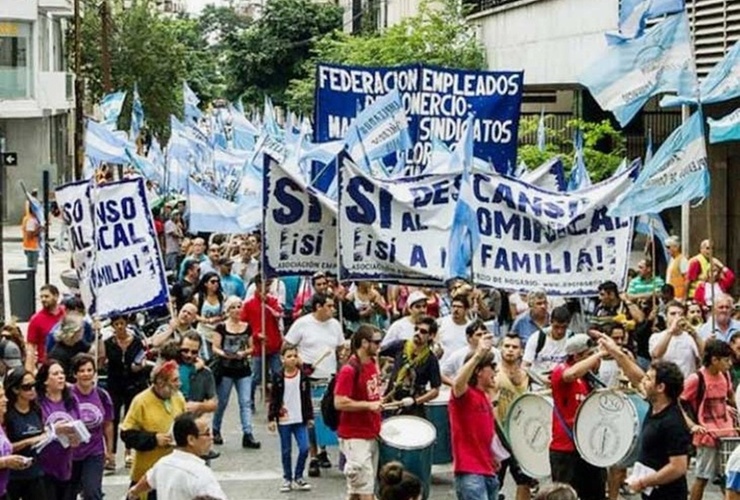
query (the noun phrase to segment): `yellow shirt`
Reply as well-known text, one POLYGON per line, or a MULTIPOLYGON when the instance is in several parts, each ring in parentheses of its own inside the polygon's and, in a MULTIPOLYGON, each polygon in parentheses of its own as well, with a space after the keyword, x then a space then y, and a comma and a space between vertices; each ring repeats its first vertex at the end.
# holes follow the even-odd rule
POLYGON ((496 420, 504 429, 506 425, 506 421, 511 403, 520 395, 527 392, 529 384, 529 377, 525 374, 520 385, 514 385, 506 373, 501 369, 496 375, 496 384, 498 391, 498 398, 496 406, 496 420))
MULTIPOLYGON (((179 391, 171 398, 167 404, 161 399, 150 388, 136 395, 123 422, 120 427, 121 431, 130 430, 138 430, 166 434, 170 433, 176 417, 185 411, 185 399, 179 391)), ((162 457, 172 453, 173 447, 158 447, 149 451, 135 451, 131 474, 132 481, 136 482, 162 457)))

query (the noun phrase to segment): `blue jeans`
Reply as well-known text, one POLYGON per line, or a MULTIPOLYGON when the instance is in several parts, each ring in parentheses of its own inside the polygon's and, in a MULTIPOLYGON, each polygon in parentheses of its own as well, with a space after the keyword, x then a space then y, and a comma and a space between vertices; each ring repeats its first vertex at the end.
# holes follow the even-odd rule
POLYGON ((240 411, 240 417, 243 434, 252 434, 251 409, 251 390, 252 380, 251 376, 236 379, 223 376, 217 387, 218 399, 218 405, 213 422, 213 431, 220 434, 221 429, 221 425, 231 392, 232 386, 235 386, 237 394, 240 411))
POLYGON ((499 483, 497 476, 488 476, 473 474, 456 474, 454 480, 455 489, 458 500, 498 500, 499 483))
POLYGON ((40 252, 39 250, 23 250, 26 257, 27 263, 27 268, 37 270, 40 252))
MULTIPOLYGON (((253 379, 253 383, 251 391, 251 400, 255 402, 255 392, 261 383, 262 381, 262 355, 252 357, 253 379)), ((270 354, 266 355, 267 375, 267 380, 269 384, 271 381, 271 374, 279 373, 282 367, 281 363, 280 354, 270 354)))
POLYGON ((302 423, 294 423, 296 424, 278 425, 278 429, 280 440, 282 465, 283 469, 283 477, 285 481, 289 481, 302 479, 306 461, 309 453, 308 432, 307 425, 302 423), (291 436, 294 436, 298 447, 298 455, 296 463, 295 474, 292 476, 291 461, 291 457, 292 447, 291 436))

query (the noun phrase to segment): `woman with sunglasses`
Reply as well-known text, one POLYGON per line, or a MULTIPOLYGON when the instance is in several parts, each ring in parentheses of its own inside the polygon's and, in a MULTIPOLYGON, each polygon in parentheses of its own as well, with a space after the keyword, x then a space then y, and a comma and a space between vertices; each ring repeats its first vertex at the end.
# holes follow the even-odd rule
POLYGON ((4 425, 8 438, 12 445, 12 451, 26 458, 30 465, 27 469, 11 470, 7 491, 7 497, 12 500, 42 500, 47 498, 43 477, 43 472, 37 461, 37 455, 33 446, 44 440, 46 436, 40 409, 36 400, 35 379, 33 373, 21 369, 10 371, 6 376, 4 382, 5 393, 9 401, 8 410, 4 419, 4 425))
POLYGON ((41 409, 42 419, 45 427, 53 426, 57 438, 42 449, 37 459, 44 473, 48 500, 68 500, 71 488, 73 449, 80 445, 80 437, 75 430, 73 422, 80 419, 80 407, 78 401, 66 383, 65 371, 60 363, 52 359, 48 359, 39 368, 36 379, 36 389, 39 394, 39 405, 41 409), (69 441, 69 447, 62 446, 61 440, 69 441))
POLYGON ((219 358, 221 378, 218 384, 218 407, 213 420, 214 438, 214 444, 223 444, 223 439, 221 435, 221 425, 224 413, 227 406, 232 387, 235 386, 237 392, 242 430, 242 447, 255 449, 260 448, 261 444, 255 440, 252 431, 251 393, 252 375, 249 357, 253 351, 252 334, 249 324, 240 320, 242 301, 239 297, 233 296, 225 301, 226 320, 217 326, 213 338, 213 354, 219 358))
MULTIPOLYGON (((3 428, 0 425, 0 500, 8 500, 7 492, 10 474, 11 470, 19 471, 27 469, 31 465, 32 460, 21 455, 13 454, 13 447, 8 438, 3 428)), ((8 398, 6 397, 4 389, 0 386, 0 422, 4 422, 8 407, 8 398)))
POLYGON ((86 500, 99 500, 103 499, 102 484, 104 467, 106 459, 114 461, 113 442, 114 438, 113 429, 113 404, 109 395, 106 391, 96 386, 96 370, 93 356, 83 353, 75 356, 72 360, 72 370, 76 381, 71 393, 79 400, 81 419, 91 436, 89 441, 74 449, 73 454, 72 482, 73 487, 72 498, 76 498, 77 494, 82 493, 82 497, 86 500))
POLYGON ((201 347, 201 357, 207 361, 210 357, 215 329, 217 324, 221 322, 223 318, 224 307, 224 297, 219 276, 216 272, 208 272, 204 274, 194 292, 192 301, 196 306, 198 311, 197 320, 197 330, 204 341, 201 347))

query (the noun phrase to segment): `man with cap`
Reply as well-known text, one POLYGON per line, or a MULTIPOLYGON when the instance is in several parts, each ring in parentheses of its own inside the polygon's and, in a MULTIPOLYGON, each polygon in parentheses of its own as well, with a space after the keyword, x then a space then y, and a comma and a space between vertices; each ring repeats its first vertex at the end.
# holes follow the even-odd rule
POLYGON ((238 276, 232 273, 232 268, 234 261, 229 257, 221 257, 218 261, 218 267, 221 280, 221 285, 224 296, 225 299, 232 296, 236 296, 243 299, 246 291, 244 281, 238 276))
POLYGON ((553 404, 552 427, 552 440, 550 444, 550 463, 553 482, 561 482, 569 484, 575 488, 581 500, 603 500, 605 496, 605 470, 587 463, 580 455, 576 449, 573 437, 575 418, 579 406, 593 388, 587 378, 588 374, 596 371, 606 351, 596 351, 592 340, 585 334, 575 334, 566 340, 566 361, 555 366, 552 372, 551 381, 553 404))
POLYGON ((427 303, 427 296, 421 290, 416 290, 410 294, 407 301, 408 315, 401 318, 392 323, 383 339, 381 346, 381 350, 400 340, 410 340, 414 335, 415 331, 415 327, 420 318, 426 315, 427 303))

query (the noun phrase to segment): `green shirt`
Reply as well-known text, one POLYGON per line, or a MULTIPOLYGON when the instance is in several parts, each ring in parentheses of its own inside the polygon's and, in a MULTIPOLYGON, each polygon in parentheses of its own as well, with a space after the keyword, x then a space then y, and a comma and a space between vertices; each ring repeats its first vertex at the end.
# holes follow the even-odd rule
POLYGON ((665 284, 663 279, 656 276, 649 280, 646 280, 639 276, 630 281, 627 292, 627 294, 631 296, 636 295, 651 294, 654 292, 659 295, 661 289, 665 284))

